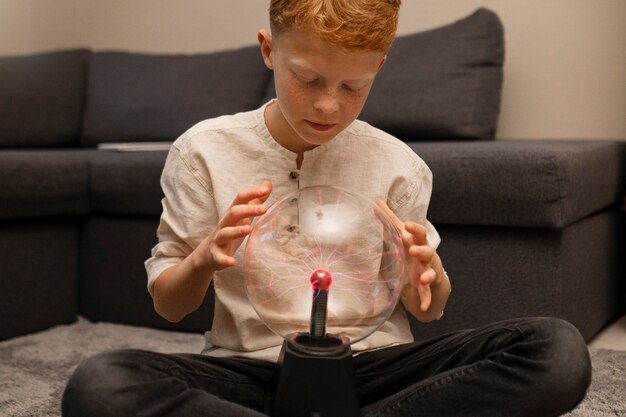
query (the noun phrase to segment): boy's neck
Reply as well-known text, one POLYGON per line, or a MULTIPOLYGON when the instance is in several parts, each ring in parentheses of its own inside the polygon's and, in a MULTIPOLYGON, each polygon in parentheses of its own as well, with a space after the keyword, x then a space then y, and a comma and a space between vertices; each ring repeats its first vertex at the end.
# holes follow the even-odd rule
POLYGON ((304 152, 316 148, 316 145, 301 143, 292 139, 298 135, 290 126, 282 114, 277 99, 266 106, 264 113, 264 118, 266 126, 270 134, 275 141, 284 148, 297 154, 296 162, 297 164, 297 168, 300 169, 304 156, 304 152))

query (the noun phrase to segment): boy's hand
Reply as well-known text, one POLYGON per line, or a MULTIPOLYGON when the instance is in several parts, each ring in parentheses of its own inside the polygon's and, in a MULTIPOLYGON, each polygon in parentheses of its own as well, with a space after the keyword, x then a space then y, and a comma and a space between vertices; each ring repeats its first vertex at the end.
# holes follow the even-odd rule
MULTIPOLYGON (((403 293, 403 299, 406 308, 419 318, 423 313, 427 313, 433 303, 433 290, 439 286, 445 278, 438 255, 428 244, 426 228, 419 224, 412 222, 403 223, 387 205, 384 201, 378 200, 377 205, 383 209, 393 221, 401 235, 405 247, 408 284, 403 293)), ((439 317, 427 315, 425 321, 439 317)), ((446 295, 443 304, 448 300, 446 295)))
POLYGON ((264 204, 272 190, 272 183, 266 180, 256 187, 242 190, 237 194, 225 216, 221 219, 213 232, 199 245, 198 250, 194 251, 195 258, 193 263, 199 268, 207 268, 213 271, 219 270, 235 265, 235 260, 233 256, 245 236, 251 233, 251 224, 254 217, 264 214, 267 210, 264 204))
POLYGON ((166 269, 155 279, 153 291, 154 308, 163 317, 172 322, 179 322, 188 314, 198 309, 202 304, 215 271, 234 265, 235 261, 233 256, 243 238, 251 232, 251 224, 254 217, 264 214, 267 210, 264 205, 272 190, 272 183, 264 180, 258 187, 245 189, 238 193, 225 215, 219 222, 214 231, 201 242, 188 257, 181 262, 166 269))

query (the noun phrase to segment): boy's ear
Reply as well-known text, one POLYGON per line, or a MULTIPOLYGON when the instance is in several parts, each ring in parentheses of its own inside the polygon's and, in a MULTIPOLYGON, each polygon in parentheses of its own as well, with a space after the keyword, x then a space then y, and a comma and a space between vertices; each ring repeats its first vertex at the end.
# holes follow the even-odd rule
POLYGON ((267 30, 263 29, 258 32, 257 38, 260 45, 262 56, 266 66, 271 70, 273 70, 272 53, 273 48, 272 43, 272 36, 267 30))
POLYGON ((379 65, 378 70, 379 71, 380 71, 386 62, 387 60, 387 55, 384 55, 379 65))

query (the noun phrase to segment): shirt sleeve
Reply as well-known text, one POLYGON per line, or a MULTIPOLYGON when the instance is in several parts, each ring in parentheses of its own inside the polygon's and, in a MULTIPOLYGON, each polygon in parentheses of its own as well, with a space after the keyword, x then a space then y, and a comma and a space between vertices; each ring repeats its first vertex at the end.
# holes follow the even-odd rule
POLYGON ((391 201, 390 207, 403 222, 412 221, 424 225, 427 231, 427 239, 430 246, 435 249, 439 246, 441 239, 435 227, 428 221, 427 216, 428 209, 432 192, 432 173, 424 161, 416 157, 412 168, 405 173, 404 181, 400 182, 403 186, 391 191, 390 196, 396 196, 391 201))
POLYGON ((171 149, 168 155, 161 178, 161 185, 164 196, 162 200, 162 213, 157 231, 158 243, 153 247, 150 258, 146 260, 145 264, 148 280, 148 291, 152 296, 154 283, 158 276, 166 269, 177 264, 187 257, 211 231, 217 223, 215 205, 208 178, 202 178, 207 175, 194 168, 193 159, 184 142, 177 141, 171 149))

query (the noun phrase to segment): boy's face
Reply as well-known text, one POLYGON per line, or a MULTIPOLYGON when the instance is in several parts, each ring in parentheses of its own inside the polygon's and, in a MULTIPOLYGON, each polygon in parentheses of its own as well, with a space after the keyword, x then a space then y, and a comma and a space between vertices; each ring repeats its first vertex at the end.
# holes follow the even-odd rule
POLYGON ((275 84, 278 102, 267 109, 266 122, 272 135, 281 145, 294 152, 299 153, 330 141, 357 118, 364 105, 376 75, 387 57, 381 52, 347 50, 329 44, 314 34, 293 30, 273 39, 267 31, 258 32, 265 64, 274 71, 275 84))

